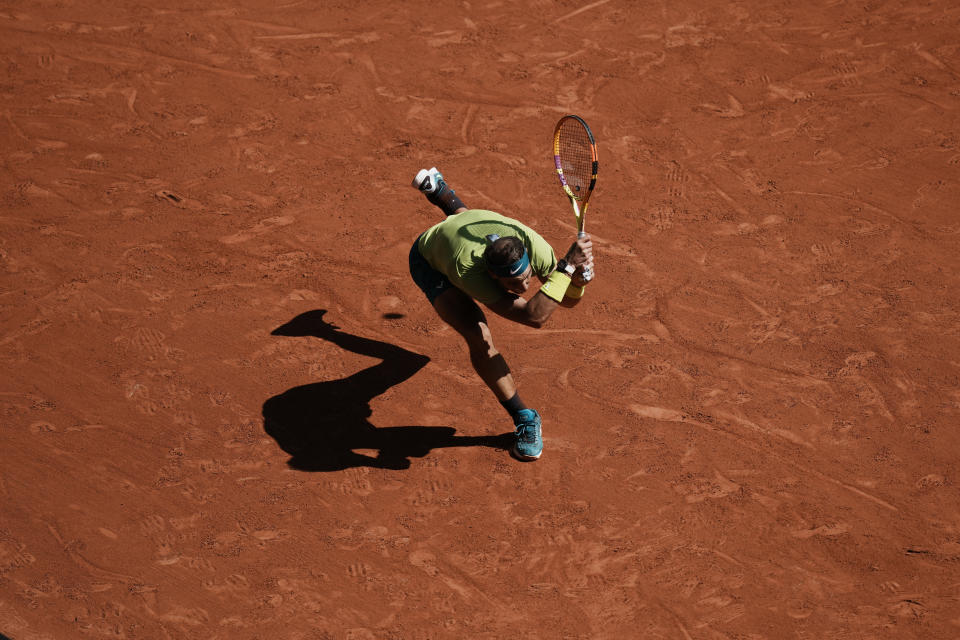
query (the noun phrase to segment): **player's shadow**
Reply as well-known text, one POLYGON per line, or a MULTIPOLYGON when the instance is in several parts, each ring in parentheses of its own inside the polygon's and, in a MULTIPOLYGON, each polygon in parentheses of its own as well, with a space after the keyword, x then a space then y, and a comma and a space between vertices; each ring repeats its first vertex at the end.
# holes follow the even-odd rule
POLYGON ((346 333, 324 319, 326 309, 305 312, 271 332, 279 336, 310 336, 326 340, 347 351, 380 359, 380 363, 345 378, 308 384, 292 388, 267 400, 262 409, 265 430, 291 458, 288 463, 292 468, 305 471, 336 471, 351 467, 410 468, 410 457, 423 457, 433 449, 447 447, 484 446, 508 450, 512 443, 512 433, 495 436, 457 436, 455 428, 439 426, 416 426, 374 427, 368 420, 372 413, 370 403, 372 399, 411 377, 430 361, 427 357, 388 343, 346 333))

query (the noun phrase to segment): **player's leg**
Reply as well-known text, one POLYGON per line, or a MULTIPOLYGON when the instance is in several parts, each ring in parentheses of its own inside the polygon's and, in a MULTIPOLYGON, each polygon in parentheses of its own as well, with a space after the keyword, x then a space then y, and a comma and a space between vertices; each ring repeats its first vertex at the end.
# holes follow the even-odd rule
POLYGON ((440 172, 434 166, 432 169, 421 169, 412 181, 412 186, 424 194, 431 203, 442 209, 446 216, 454 215, 468 209, 456 194, 453 189, 448 186, 440 172))
POLYGON ((493 343, 492 336, 485 315, 476 302, 457 288, 453 287, 446 290, 433 301, 433 305, 440 317, 460 334, 467 344, 471 363, 478 374, 495 395, 500 402, 508 401, 516 395, 517 391, 515 383, 508 365, 493 343))
POLYGON ((433 268, 423 257, 419 250, 418 241, 412 245, 409 256, 410 275, 437 311, 438 315, 461 335, 467 343, 471 362, 478 374, 501 402, 510 402, 516 395, 516 387, 508 366, 493 344, 491 335, 484 314, 475 301, 454 286, 445 275, 433 268))
POLYGON ((435 298, 433 304, 439 316, 459 333, 467 343, 471 362, 476 372, 487 385, 514 420, 517 438, 513 451, 518 458, 525 460, 535 460, 541 456, 543 445, 541 434, 541 419, 536 411, 527 407, 520 398, 508 365, 493 343, 492 336, 484 314, 475 301, 458 289, 451 287, 435 298))

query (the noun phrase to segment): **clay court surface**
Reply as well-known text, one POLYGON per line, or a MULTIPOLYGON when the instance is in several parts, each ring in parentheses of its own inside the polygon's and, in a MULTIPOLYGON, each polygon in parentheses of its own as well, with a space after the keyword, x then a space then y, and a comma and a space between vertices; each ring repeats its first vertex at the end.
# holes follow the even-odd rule
POLYGON ((674 638, 679 639, 957 638, 960 634, 960 291, 960 7, 950 0, 592 2, 152 2, 25 1, 0 3, 0 417, 0 635, 16 640, 95 638, 208 639, 674 638), (585 116, 600 143, 600 173, 586 224, 596 243, 597 277, 578 309, 558 311, 543 330, 527 329, 487 314, 525 400, 543 414, 546 449, 541 461, 521 464, 508 454, 510 419, 471 370, 461 338, 441 322, 406 272, 410 244, 442 215, 408 185, 418 169, 437 165, 469 206, 500 211, 533 226, 562 254, 574 237, 573 217, 553 172, 550 140, 556 119, 569 112, 585 116))

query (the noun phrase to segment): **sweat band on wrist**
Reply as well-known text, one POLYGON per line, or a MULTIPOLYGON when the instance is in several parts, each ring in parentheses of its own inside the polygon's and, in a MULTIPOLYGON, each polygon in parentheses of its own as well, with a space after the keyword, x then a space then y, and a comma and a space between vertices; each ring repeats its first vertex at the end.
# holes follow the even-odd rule
POLYGON ((584 294, 585 286, 579 287, 571 283, 566 290, 565 297, 573 299, 577 299, 582 298, 584 294))
POLYGON ((571 277, 559 271, 555 271, 550 274, 545 283, 541 286, 540 291, 549 298, 557 302, 561 302, 571 282, 571 277))

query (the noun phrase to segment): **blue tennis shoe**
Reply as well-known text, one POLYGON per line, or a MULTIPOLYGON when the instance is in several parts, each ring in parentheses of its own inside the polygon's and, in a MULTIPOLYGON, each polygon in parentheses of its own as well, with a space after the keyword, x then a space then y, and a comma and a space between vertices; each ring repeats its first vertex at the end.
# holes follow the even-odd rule
POLYGON ((516 442, 512 452, 518 459, 529 461, 536 460, 541 456, 543 448, 543 441, 541 435, 541 416, 533 409, 523 409, 516 415, 516 442))

